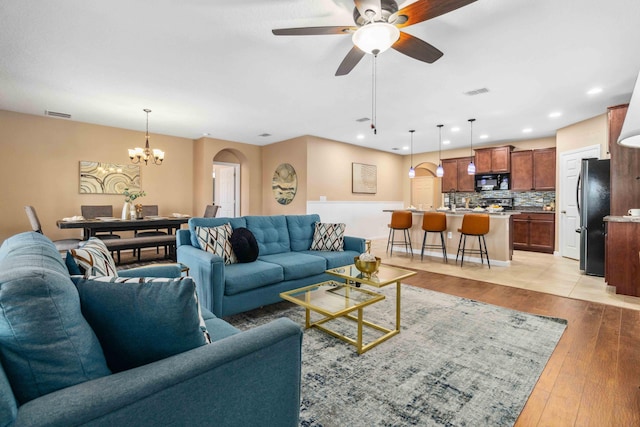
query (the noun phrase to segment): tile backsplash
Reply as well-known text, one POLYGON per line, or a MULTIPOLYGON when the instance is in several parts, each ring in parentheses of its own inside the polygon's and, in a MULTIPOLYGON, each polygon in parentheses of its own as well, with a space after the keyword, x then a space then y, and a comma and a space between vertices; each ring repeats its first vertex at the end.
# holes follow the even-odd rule
POLYGON ((455 193, 455 204, 458 206, 464 206, 462 199, 469 199, 469 205, 473 207, 481 204, 482 199, 491 198, 513 198, 513 205, 517 207, 521 206, 536 207, 541 207, 555 201, 556 191, 539 191, 513 192, 509 190, 498 190, 496 191, 470 192, 459 192, 455 193))

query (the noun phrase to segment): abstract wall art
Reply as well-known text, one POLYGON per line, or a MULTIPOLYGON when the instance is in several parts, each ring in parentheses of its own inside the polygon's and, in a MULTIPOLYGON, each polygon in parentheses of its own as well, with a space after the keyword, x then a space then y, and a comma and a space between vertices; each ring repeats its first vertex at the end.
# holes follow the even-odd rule
POLYGON ((80 161, 79 174, 79 192, 82 194, 122 194, 125 188, 132 190, 140 190, 141 185, 140 174, 140 165, 124 165, 102 162, 80 161))
POLYGON ((282 205, 287 205, 293 201, 297 190, 297 176, 294 167, 286 162, 277 167, 273 176, 272 185, 272 191, 277 202, 282 205))
POLYGON ((352 193, 360 193, 375 194, 377 191, 377 167, 374 165, 370 165, 358 163, 352 163, 352 193))

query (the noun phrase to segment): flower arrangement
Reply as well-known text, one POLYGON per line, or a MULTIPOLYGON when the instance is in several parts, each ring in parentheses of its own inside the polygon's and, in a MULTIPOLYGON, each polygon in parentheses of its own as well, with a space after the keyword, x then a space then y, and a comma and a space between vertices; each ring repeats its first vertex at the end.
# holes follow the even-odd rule
POLYGON ((139 191, 130 191, 129 188, 125 188, 123 194, 125 197, 125 202, 131 202, 141 197, 146 196, 146 194, 143 190, 139 191))

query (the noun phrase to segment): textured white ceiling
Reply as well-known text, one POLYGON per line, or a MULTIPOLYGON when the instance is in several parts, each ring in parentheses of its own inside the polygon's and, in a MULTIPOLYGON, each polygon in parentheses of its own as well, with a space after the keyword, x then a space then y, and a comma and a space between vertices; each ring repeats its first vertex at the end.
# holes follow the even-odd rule
POLYGON ((414 152, 438 150, 437 124, 444 123, 443 138, 452 140, 450 148, 469 146, 469 118, 474 118, 474 145, 506 142, 554 135, 557 129, 606 112, 607 106, 628 102, 640 65, 638 52, 640 0, 481 0, 450 13, 406 28, 407 32, 429 42, 445 53, 435 64, 422 63, 390 49, 378 57, 377 136, 358 118, 371 117, 372 57, 366 56, 348 76, 335 77, 334 72, 353 44, 349 35, 282 37, 272 35, 271 28, 352 24, 352 0, 236 0, 227 2, 206 0, 19 1, 1 0, 0 4, 0 109, 39 115, 48 110, 72 114, 72 120, 144 131, 145 119, 143 108, 151 108, 150 132, 196 139, 208 132, 213 138, 263 145, 303 135, 313 135, 387 151, 410 144, 408 129, 415 129, 414 152), (472 97, 463 93, 485 87, 490 92, 472 97), (586 95, 595 85, 604 89, 599 95, 586 95), (553 111, 563 112, 559 118, 547 117, 553 111), (455 134, 449 130, 455 125, 462 129, 455 134), (526 126, 532 133, 521 133, 526 126))

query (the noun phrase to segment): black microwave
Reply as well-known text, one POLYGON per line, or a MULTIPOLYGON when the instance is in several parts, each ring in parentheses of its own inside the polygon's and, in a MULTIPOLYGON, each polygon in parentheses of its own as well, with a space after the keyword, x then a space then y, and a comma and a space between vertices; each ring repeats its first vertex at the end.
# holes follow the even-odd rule
POLYGON ((475 190, 479 191, 507 190, 510 188, 509 183, 509 174, 484 174, 480 175, 475 175, 475 190))

